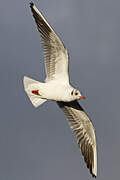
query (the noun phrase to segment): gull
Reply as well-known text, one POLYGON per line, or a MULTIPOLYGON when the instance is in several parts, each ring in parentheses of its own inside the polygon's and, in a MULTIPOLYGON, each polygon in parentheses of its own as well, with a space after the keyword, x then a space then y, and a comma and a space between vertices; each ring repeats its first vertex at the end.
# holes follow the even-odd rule
POLYGON ((46 78, 43 83, 32 79, 24 75, 24 80, 23 80, 25 92, 26 92, 30 100, 35 107, 37 107, 43 103, 48 100, 56 101, 58 105, 62 110, 67 118, 69 124, 76 138, 78 146, 81 151, 87 166, 89 169, 93 177, 97 177, 97 159, 96 140, 94 128, 90 119, 81 106, 77 100, 84 99, 84 97, 79 90, 75 88, 70 84, 69 77, 69 57, 66 49, 63 43, 53 29, 46 20, 36 7, 32 1, 30 5, 31 10, 41 37, 42 46, 44 51, 45 62, 46 78))

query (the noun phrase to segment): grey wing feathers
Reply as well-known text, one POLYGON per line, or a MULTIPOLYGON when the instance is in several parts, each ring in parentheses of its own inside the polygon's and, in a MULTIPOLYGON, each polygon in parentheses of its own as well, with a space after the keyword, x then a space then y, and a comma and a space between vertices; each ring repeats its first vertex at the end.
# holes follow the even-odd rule
POLYGON ((47 81, 57 78, 59 78, 59 76, 63 76, 68 82, 68 56, 67 51, 63 44, 52 28, 50 26, 42 15, 38 10, 35 5, 31 2, 30 5, 31 10, 33 14, 33 16, 37 25, 38 31, 39 31, 41 36, 44 53, 45 59, 45 65, 47 77, 46 80, 47 81))
POLYGON ((79 148, 80 148, 83 155, 88 168, 89 168, 90 172, 94 178, 95 177, 97 176, 97 158, 96 143, 96 139, 94 129, 92 124, 88 117, 82 108, 77 101, 73 101, 71 102, 57 102, 59 106, 63 111, 67 118, 70 126, 76 137, 79 148))

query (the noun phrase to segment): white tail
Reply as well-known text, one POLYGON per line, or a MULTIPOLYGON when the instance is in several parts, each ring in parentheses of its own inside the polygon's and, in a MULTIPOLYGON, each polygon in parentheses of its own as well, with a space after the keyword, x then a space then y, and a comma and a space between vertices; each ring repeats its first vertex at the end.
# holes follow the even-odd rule
POLYGON ((38 88, 38 84, 40 87, 40 84, 43 84, 39 82, 28 77, 24 76, 23 83, 24 83, 24 87, 25 91, 30 99, 32 103, 35 107, 37 107, 42 104, 47 100, 45 99, 40 98, 40 96, 38 95, 33 94, 32 91, 33 90, 39 89, 38 88))

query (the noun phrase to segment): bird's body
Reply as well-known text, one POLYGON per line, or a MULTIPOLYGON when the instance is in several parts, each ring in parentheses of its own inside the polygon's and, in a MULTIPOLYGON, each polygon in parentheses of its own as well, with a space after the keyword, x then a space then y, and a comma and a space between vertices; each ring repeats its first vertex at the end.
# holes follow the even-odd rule
MULTIPOLYGON (((60 101, 69 102, 75 100, 75 99, 72 95, 71 97, 71 93, 73 89, 73 87, 68 83, 64 83, 64 81, 61 82, 57 80, 52 80, 44 83, 38 82, 36 83, 38 84, 34 83, 30 84, 28 88, 26 88, 27 92, 31 93, 31 95, 33 95, 31 91, 32 88, 32 91, 37 90, 38 90, 39 94, 38 95, 38 99, 40 96, 40 98, 49 100, 60 101)), ((28 79, 28 77, 24 77, 24 81, 28 79)))
POLYGON ((64 83, 66 84, 62 83, 58 83, 58 81, 54 80, 51 81, 47 83, 44 83, 45 90, 44 88, 45 97, 50 100, 59 101, 69 102, 75 99, 71 96, 71 92, 73 88, 68 84, 64 83))
POLYGON ((57 102, 58 106, 62 109, 68 120, 70 126, 77 140, 78 145, 83 155, 88 168, 89 168, 91 173, 93 177, 97 177, 97 159, 96 140, 94 128, 89 118, 83 109, 77 101, 77 100, 85 98, 81 94, 79 90, 75 89, 69 82, 69 71, 68 73, 69 65, 69 58, 67 50, 58 36, 32 2, 31 1, 30 5, 33 16, 37 25, 38 31, 40 32, 44 53, 45 59, 46 79, 44 83, 39 82, 25 76, 24 79, 24 88, 33 105, 37 107, 43 103, 48 100, 52 100, 57 102))

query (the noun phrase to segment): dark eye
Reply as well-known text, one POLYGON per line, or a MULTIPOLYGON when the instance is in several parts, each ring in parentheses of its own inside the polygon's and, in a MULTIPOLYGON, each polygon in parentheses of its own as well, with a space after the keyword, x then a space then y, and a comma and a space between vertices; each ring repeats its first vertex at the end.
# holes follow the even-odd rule
POLYGON ((73 95, 73 91, 72 90, 71 95, 73 95))
POLYGON ((76 95, 78 95, 77 91, 75 94, 76 95))

